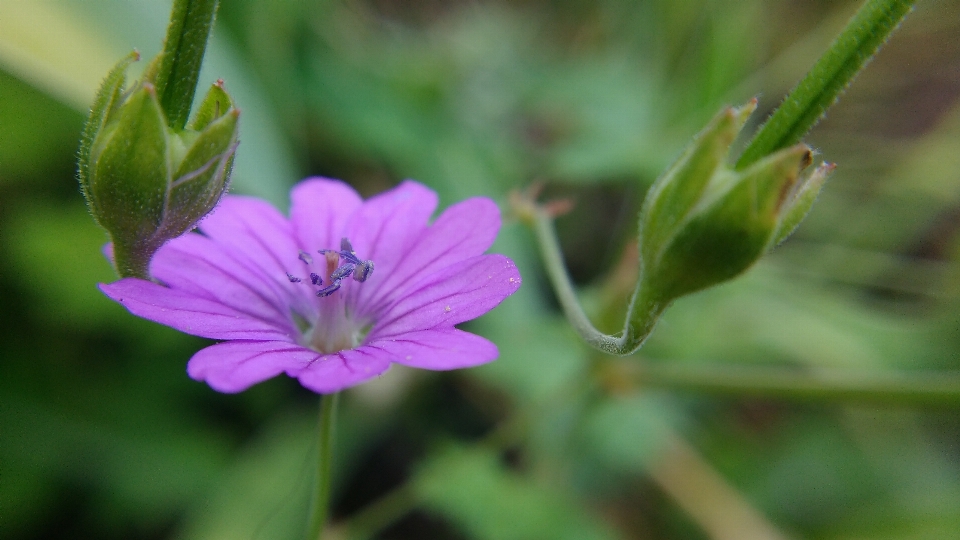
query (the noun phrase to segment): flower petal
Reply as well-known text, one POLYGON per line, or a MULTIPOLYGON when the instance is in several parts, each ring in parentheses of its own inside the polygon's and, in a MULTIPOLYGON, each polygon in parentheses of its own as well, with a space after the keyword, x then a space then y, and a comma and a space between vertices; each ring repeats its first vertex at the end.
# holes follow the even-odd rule
POLYGON ((303 386, 315 392, 324 394, 337 392, 346 388, 356 385, 381 374, 390 367, 390 362, 383 353, 364 347, 357 349, 341 351, 335 354, 325 355, 312 362, 296 375, 303 386))
POLYGON ((390 355, 392 361, 412 367, 434 370, 447 370, 471 367, 490 362, 498 356, 498 350, 495 344, 479 336, 453 328, 445 328, 405 333, 394 338, 386 338, 369 343, 366 347, 379 349, 390 355))
POLYGON ((264 280, 254 271, 235 260, 217 243, 202 235, 188 233, 164 245, 157 253, 151 263, 152 275, 172 289, 223 304, 252 318, 257 318, 281 328, 291 328, 289 318, 289 292, 281 288, 273 288, 273 280, 264 280))
POLYGON ((237 264, 246 268, 249 274, 259 280, 266 287, 287 298, 285 303, 307 317, 315 312, 309 288, 292 286, 287 277, 287 273, 299 274, 303 269, 303 264, 298 258, 300 249, 295 240, 290 222, 278 211, 266 201, 252 197, 226 195, 213 213, 200 222, 200 230, 218 244, 237 264))
POLYGON ((299 183, 291 190, 291 222, 296 236, 302 249, 315 256, 318 249, 339 249, 341 239, 345 232, 347 221, 363 203, 359 195, 352 187, 341 181, 323 178, 310 178, 299 183))
POLYGON ((100 284, 100 288, 107 296, 120 303, 133 314, 171 327, 192 335, 214 339, 279 340, 293 340, 288 332, 262 320, 240 312, 218 302, 195 296, 189 293, 164 287, 151 282, 134 278, 125 278, 113 283, 100 284))
POLYGON ((359 258, 373 260, 375 268, 370 278, 359 287, 351 287, 345 291, 347 304, 353 306, 357 313, 366 314, 365 306, 376 293, 384 281, 398 265, 402 259, 410 255, 409 247, 422 235, 438 203, 436 193, 422 185, 412 181, 406 181, 395 188, 367 200, 348 222, 345 234, 351 241, 359 258))
POLYGON ((369 306, 368 310, 374 313, 396 299, 404 283, 417 280, 422 276, 433 271, 439 271, 462 260, 483 254, 493 243, 501 225, 499 207, 489 198, 473 198, 451 206, 439 216, 435 222, 408 248, 408 255, 400 260, 399 264, 388 273, 379 284, 375 303, 369 306))
POLYGON ((397 303, 387 308, 375 325, 368 338, 372 341, 413 331, 449 327, 480 316, 493 308, 519 288, 521 280, 518 270, 510 259, 501 255, 480 255, 448 267, 441 272, 435 272, 404 289, 397 303))
POLYGON ((200 381, 204 381, 217 391, 231 393, 243 391, 253 385, 283 373, 296 373, 320 356, 318 353, 288 342, 274 341, 231 341, 210 346, 199 351, 188 361, 187 370, 191 378, 200 381))
POLYGON ((251 197, 227 195, 213 212, 201 221, 199 228, 206 235, 232 252, 244 255, 245 259, 265 270, 272 277, 279 275, 278 279, 283 280, 287 271, 298 261, 299 249, 295 242, 289 221, 278 211, 266 201, 251 197))

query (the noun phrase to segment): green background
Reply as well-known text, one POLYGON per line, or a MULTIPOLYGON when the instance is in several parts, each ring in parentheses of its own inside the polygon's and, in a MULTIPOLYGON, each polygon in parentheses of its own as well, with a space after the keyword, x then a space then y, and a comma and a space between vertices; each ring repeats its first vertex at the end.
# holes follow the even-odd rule
MULTIPOLYGON (((545 280, 529 230, 507 219, 494 250, 514 257, 525 281, 521 291, 467 328, 497 342, 501 359, 470 371, 439 373, 399 369, 345 394, 340 413, 332 527, 341 537, 490 539, 682 539, 695 538, 936 539, 960 538, 960 417, 957 406, 705 393, 645 385, 635 366, 692 366, 728 371, 778 366, 803 374, 840 372, 866 378, 887 372, 956 371, 960 361, 960 2, 925 0, 807 141, 839 166, 798 233, 742 278, 675 303, 639 354, 618 361, 585 348, 562 319, 545 280)), ((554 1, 232 1, 222 7, 200 84, 222 77, 243 112, 233 191, 259 195, 285 208, 288 187, 309 174, 342 178, 368 196, 412 177, 439 191, 443 205, 481 194, 505 205, 509 191, 545 180, 546 198, 571 198, 577 207, 557 222, 568 264, 592 316, 605 331, 618 331, 635 267, 635 216, 645 190, 719 107, 761 97, 751 131, 817 58, 857 7, 857 2, 766 0, 554 1)), ((116 279, 100 250, 106 238, 89 217, 75 179, 76 142, 96 86, 115 61, 135 47, 147 58, 159 51, 170 4, 143 0, 0 0, 0 535, 4 538, 282 539, 300 537, 304 527, 318 397, 281 377, 237 395, 221 395, 185 376, 185 361, 207 342, 134 317, 101 295, 95 284, 116 279)))

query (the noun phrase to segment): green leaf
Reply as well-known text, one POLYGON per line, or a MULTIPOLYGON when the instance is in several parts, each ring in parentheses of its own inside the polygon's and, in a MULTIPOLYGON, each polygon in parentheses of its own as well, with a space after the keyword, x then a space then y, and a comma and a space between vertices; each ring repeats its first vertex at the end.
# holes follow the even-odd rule
POLYGON ((570 493, 553 487, 537 484, 530 479, 507 471, 496 455, 488 450, 451 448, 429 460, 420 470, 414 482, 415 491, 428 509, 443 515, 456 524, 472 538, 480 540, 604 540, 616 538, 616 534, 600 520, 587 512, 584 503, 573 498, 570 493))

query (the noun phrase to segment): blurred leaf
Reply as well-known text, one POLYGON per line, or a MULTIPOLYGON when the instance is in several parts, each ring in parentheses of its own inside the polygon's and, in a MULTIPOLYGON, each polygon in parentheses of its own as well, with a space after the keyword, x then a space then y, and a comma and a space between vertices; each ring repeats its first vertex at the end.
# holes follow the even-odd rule
POLYGON ((30 292, 33 315, 50 323, 92 329, 128 316, 98 290, 96 283, 114 281, 116 277, 109 263, 101 252, 107 236, 93 221, 81 201, 77 200, 72 206, 55 206, 49 202, 44 203, 32 202, 21 206, 12 213, 0 234, 0 244, 7 255, 17 285, 30 292))
POLYGON ((315 439, 313 432, 314 421, 312 416, 298 414, 278 417, 263 429, 260 435, 248 443, 213 486, 211 491, 197 498, 176 538, 206 540, 252 538, 259 540, 300 538, 305 530, 313 460, 309 460, 309 448, 315 439))
POLYGON ((768 264, 763 262, 745 276, 733 282, 678 301, 667 313, 644 350, 645 355, 656 358, 770 363, 778 361, 794 361, 812 366, 869 368, 885 366, 912 367, 940 359, 948 352, 938 340, 930 340, 936 328, 931 319, 916 317, 901 317, 879 311, 848 297, 838 295, 809 281, 793 282, 778 276, 768 264))
POLYGON ((49 177, 74 168, 75 152, 84 118, 78 112, 60 104, 7 73, 0 71, 0 117, 4 125, 0 132, 0 184, 31 179, 45 180, 49 177), (60 151, 68 148, 72 151, 68 153, 60 151))
POLYGON ((644 472, 650 460, 655 459, 658 451, 681 417, 680 412, 667 396, 654 393, 643 393, 603 400, 586 414, 582 431, 583 443, 591 453, 589 457, 613 471, 629 471, 636 475, 644 472))
POLYGON ((15 74, 72 107, 83 111, 92 103, 94 94, 101 81, 122 54, 115 54, 101 33, 89 31, 85 23, 63 8, 63 4, 58 2, 0 1, 0 65, 15 74))
POLYGON ((612 539, 618 536, 601 522, 587 513, 582 501, 573 500, 570 495, 505 470, 496 455, 485 450, 451 448, 423 464, 415 482, 415 489, 427 508, 442 514, 458 525, 473 538, 481 540, 532 540, 537 539, 566 540, 612 539))
POLYGON ((487 382, 505 390, 522 403, 537 403, 553 397, 561 397, 556 394, 571 387, 582 375, 585 368, 585 353, 577 338, 565 324, 556 321, 530 321, 525 324, 514 324, 494 332, 484 333, 497 341, 501 355, 501 359, 476 369, 471 372, 487 382))
POLYGON ((4 488, 0 490, 0 502, 6 510, 1 528, 21 525, 15 517, 23 520, 38 519, 38 512, 55 506, 55 500, 46 499, 48 487, 63 483, 90 488, 91 500, 86 502, 98 511, 93 517, 104 526, 122 529, 130 519, 149 529, 158 528, 179 511, 210 481, 223 458, 225 448, 216 432, 209 437, 200 436, 173 416, 156 415, 143 405, 156 397, 129 392, 129 385, 118 387, 111 381, 100 381, 103 386, 96 393, 102 407, 117 407, 138 417, 131 424, 108 418, 109 412, 62 406, 82 395, 92 400, 87 388, 66 388, 56 404, 47 396, 26 397, 21 388, 0 387, 4 405, 0 410, 0 425, 4 426, 5 442, 0 448, 0 460, 5 464, 4 488))

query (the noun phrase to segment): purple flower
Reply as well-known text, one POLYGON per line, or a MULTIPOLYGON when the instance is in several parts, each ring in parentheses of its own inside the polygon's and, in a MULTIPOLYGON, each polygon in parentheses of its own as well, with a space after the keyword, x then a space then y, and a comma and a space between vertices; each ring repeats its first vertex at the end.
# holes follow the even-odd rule
POLYGON ((262 199, 226 195, 215 211, 200 223, 200 233, 189 233, 164 244, 151 262, 152 276, 164 285, 130 277, 99 287, 134 314, 191 334, 223 341, 198 351, 188 363, 188 374, 222 392, 238 392, 283 372, 298 379, 304 387, 319 393, 333 393, 380 375, 394 362, 418 368, 444 370, 475 366, 495 359, 499 352, 492 342, 454 327, 486 313, 519 288, 521 279, 515 264, 506 256, 483 253, 491 246, 500 227, 499 209, 490 199, 476 197, 447 208, 432 224, 427 224, 437 205, 437 194, 412 180, 365 201, 345 183, 326 179, 308 179, 294 187, 289 220, 262 199))

